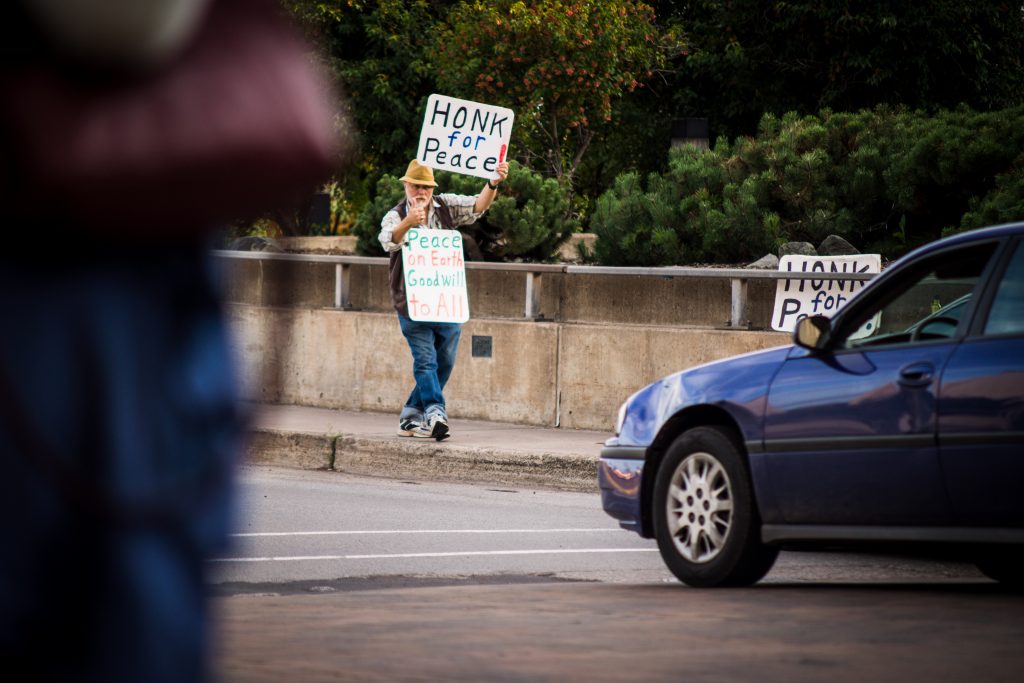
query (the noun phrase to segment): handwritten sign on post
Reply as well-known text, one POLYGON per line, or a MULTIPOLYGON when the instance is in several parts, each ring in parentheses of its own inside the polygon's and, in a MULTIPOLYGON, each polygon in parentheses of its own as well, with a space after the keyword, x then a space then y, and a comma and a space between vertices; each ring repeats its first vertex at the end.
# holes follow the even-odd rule
POLYGON ((496 168, 504 159, 510 141, 514 115, 511 109, 483 104, 432 93, 428 100, 420 136, 417 157, 418 162, 434 169, 443 170, 490 179, 497 178, 496 168))
POLYGON ((410 319, 421 321, 463 323, 469 319, 469 308, 465 272, 462 235, 456 230, 427 229, 421 226, 408 230, 402 252, 407 301, 410 319))
MULTIPOLYGON (((813 315, 833 316, 852 296, 866 285, 866 281, 838 280, 779 280, 777 285, 771 329, 793 332, 799 319, 813 315)), ((861 254, 855 255, 830 257, 787 255, 780 260, 779 271, 837 273, 879 273, 881 264, 880 254, 861 254)))

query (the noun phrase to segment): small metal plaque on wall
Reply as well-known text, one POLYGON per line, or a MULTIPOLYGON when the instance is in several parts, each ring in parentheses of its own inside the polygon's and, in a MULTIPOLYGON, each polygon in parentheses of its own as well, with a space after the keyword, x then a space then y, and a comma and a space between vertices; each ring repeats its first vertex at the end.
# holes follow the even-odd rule
POLYGON ((476 335, 472 335, 472 357, 487 358, 492 358, 492 336, 476 335))

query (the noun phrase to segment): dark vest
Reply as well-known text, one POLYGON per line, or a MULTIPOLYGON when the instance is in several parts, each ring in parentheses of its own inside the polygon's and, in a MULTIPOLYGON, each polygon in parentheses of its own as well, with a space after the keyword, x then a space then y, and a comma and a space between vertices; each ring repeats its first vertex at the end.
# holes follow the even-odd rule
MULTIPOLYGON (((389 252, 389 282, 391 295, 394 308, 400 315, 409 318, 404 279, 404 266, 402 258, 402 250, 389 252)), ((441 225, 446 229, 455 229, 455 225, 448 207, 440 197, 433 197, 438 205, 436 209, 441 225)), ((396 212, 403 221, 407 214, 407 201, 403 199, 399 204, 391 209, 396 212)))

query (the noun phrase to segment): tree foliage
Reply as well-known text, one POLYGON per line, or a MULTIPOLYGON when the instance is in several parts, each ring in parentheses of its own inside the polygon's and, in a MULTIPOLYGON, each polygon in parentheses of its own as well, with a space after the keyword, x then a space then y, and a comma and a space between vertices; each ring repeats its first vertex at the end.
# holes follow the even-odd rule
POLYGON ((1024 15, 1021 4, 994 0, 923 0, 916 2, 896 2, 892 0, 840 0, 824 3, 817 0, 795 0, 767 3, 756 0, 691 0, 661 3, 661 11, 682 18, 689 38, 690 51, 672 84, 679 110, 709 117, 720 135, 752 134, 763 113, 812 113, 825 109, 854 111, 883 104, 929 109, 952 108, 964 102, 975 109, 998 109, 1024 102, 1024 40, 1024 15))
POLYGON ((481 222, 498 231, 499 237, 484 245, 494 259, 523 259, 531 261, 550 261, 558 249, 573 233, 579 231, 579 220, 571 216, 569 196, 554 178, 546 178, 512 161, 509 175, 499 196, 481 222))
POLYGON ((439 86, 451 95, 511 107, 516 113, 516 154, 530 165, 541 163, 550 175, 569 184, 594 137, 595 123, 611 121, 614 101, 635 91, 650 74, 665 63, 664 43, 672 41, 657 28, 653 11, 648 5, 632 0, 552 0, 541 3, 527 3, 516 0, 464 1, 454 7, 436 33, 434 56, 439 86))
POLYGON ((1015 221, 1024 220, 1024 154, 1020 154, 1014 162, 1009 170, 996 176, 995 181, 995 189, 982 197, 971 197, 969 211, 965 214, 960 226, 951 226, 945 230, 944 235, 956 232, 1015 221))
POLYGON ((377 1, 349 0, 343 3, 315 2, 311 0, 283 0, 292 15, 296 17, 326 57, 344 94, 360 132, 360 162, 367 175, 374 180, 389 169, 404 166, 415 152, 426 97, 436 89, 429 47, 431 28, 452 9, 455 0, 381 0, 377 1))
POLYGON ((767 3, 750 0, 546 0, 539 2, 456 0, 281 0, 317 42, 343 90, 361 136, 360 183, 343 185, 351 202, 374 202, 380 176, 402 170, 415 151, 426 98, 432 91, 512 107, 517 115, 512 153, 523 165, 562 182, 573 198, 566 211, 608 231, 617 224, 625 234, 607 234, 610 245, 632 239, 646 261, 694 262, 736 260, 778 239, 815 236, 828 228, 893 252, 936 233, 1016 214, 1024 191, 1019 159, 1010 165, 997 147, 1013 145, 977 132, 982 111, 1004 118, 1024 101, 1024 16, 1021 5, 996 0, 836 1, 791 0, 767 3), (708 116, 713 135, 725 137, 706 158, 669 162, 669 127, 673 117, 708 116), (619 213, 675 222, 649 225, 649 241, 629 236, 634 226, 610 217, 619 213), (613 208, 601 193, 623 195, 613 208), (652 206, 654 196, 672 198, 669 205, 652 206), (735 228, 740 218, 751 223, 746 233, 735 228), (665 189, 683 182, 676 195, 665 189), (632 180, 615 180, 633 170, 632 180))
POLYGON ((737 263, 758 258, 784 241, 807 241, 817 244, 830 234, 841 235, 861 249, 894 258, 910 248, 959 229, 1024 219, 1024 177, 1020 171, 1024 157, 1023 106, 994 112, 977 112, 963 107, 934 114, 882 107, 853 113, 824 111, 818 116, 764 115, 757 135, 730 142, 723 138, 709 151, 690 146, 674 151, 666 173, 648 175, 645 185, 635 171, 619 176, 613 188, 598 199, 591 224, 599 239, 595 253, 600 261, 611 265, 664 265, 709 262, 737 263))

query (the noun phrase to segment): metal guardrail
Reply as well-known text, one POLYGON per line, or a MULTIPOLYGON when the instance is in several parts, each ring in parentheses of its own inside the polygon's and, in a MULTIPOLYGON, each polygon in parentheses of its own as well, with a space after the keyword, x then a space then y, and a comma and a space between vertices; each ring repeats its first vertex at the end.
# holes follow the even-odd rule
MULTIPOLYGON (((467 261, 464 266, 469 270, 488 270, 525 273, 525 292, 524 319, 539 320, 543 275, 551 273, 562 273, 570 275, 602 275, 671 278, 706 278, 729 279, 731 284, 730 327, 742 328, 747 317, 747 283, 753 280, 867 281, 875 277, 875 273, 857 273, 807 272, 730 268, 702 268, 677 266, 661 267, 620 267, 530 263, 507 263, 467 261)), ((347 255, 310 254, 216 250, 213 255, 223 258, 242 260, 330 263, 335 265, 335 288, 334 307, 342 309, 351 308, 351 292, 350 267, 356 265, 387 266, 389 259, 385 257, 367 257, 347 255)))

